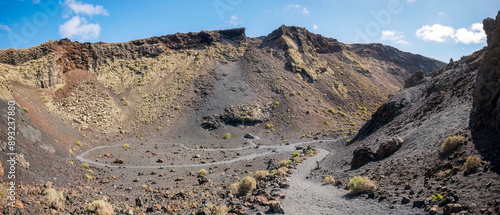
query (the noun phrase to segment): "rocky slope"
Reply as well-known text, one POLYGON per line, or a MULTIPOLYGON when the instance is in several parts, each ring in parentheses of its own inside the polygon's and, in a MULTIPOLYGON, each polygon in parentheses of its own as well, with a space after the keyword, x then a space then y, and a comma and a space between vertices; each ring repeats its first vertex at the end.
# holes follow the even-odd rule
MULTIPOLYGON (((80 192, 105 180, 129 185, 137 192, 144 191, 141 186, 130 184, 137 175, 136 170, 110 171, 106 169, 92 168, 96 173, 72 166, 81 164, 73 157, 94 147, 119 143, 147 143, 153 141, 178 142, 192 148, 234 148, 249 143, 243 136, 249 132, 260 137, 259 144, 287 143, 292 140, 305 141, 314 138, 340 137, 354 133, 389 96, 404 87, 404 80, 420 69, 427 74, 439 69, 444 63, 425 57, 404 52, 379 44, 344 44, 334 39, 311 33, 303 28, 282 26, 266 37, 246 38, 244 28, 162 36, 121 43, 80 43, 67 40, 51 41, 35 47, 19 50, 0 50, 0 108, 6 109, 8 100, 15 100, 18 105, 16 114, 20 134, 17 139, 19 152, 24 155, 18 159, 24 164, 19 177, 23 182, 39 185, 51 180, 58 187, 80 192)), ((98 191, 89 189, 82 198, 74 193, 71 207, 98 191)), ((191 168, 174 173, 164 173, 172 177, 193 177, 191 168)), ((131 190, 102 185, 104 193, 119 192, 123 194, 131 190)), ((254 169, 263 165, 238 163, 234 171, 250 167, 254 169)), ((230 155, 213 155, 206 155, 206 160, 222 160, 230 155)), ((121 200, 119 196, 114 199, 125 207, 134 199, 121 200)), ((173 181, 165 182, 174 189, 186 188, 173 181)), ((20 199, 31 209, 38 204, 27 199, 20 199)), ((194 159, 183 154, 179 161, 192 163, 194 159)), ((26 188, 25 193, 37 194, 40 190, 26 188)), ((0 132, 5 133, 8 125, 1 123, 0 132)), ((151 157, 149 149, 139 147, 130 150, 145 150, 151 157)), ((6 158, 2 156, 1 160, 5 168, 6 158)), ((239 176, 235 173, 230 180, 239 176)))
POLYGON ((483 49, 452 63, 432 73, 430 78, 420 74, 409 79, 406 89, 395 94, 373 114, 371 119, 361 128, 355 138, 343 146, 331 146, 339 152, 323 161, 327 167, 315 172, 317 178, 333 175, 340 183, 340 187, 344 187, 350 178, 358 175, 367 176, 377 183, 378 190, 365 196, 396 205, 405 204, 422 209, 431 214, 498 214, 500 207, 500 175, 500 137, 497 133, 498 84, 497 75, 499 70, 498 47, 499 39, 497 29, 500 13, 495 20, 489 18, 484 21, 485 30, 488 36, 488 46, 483 49))

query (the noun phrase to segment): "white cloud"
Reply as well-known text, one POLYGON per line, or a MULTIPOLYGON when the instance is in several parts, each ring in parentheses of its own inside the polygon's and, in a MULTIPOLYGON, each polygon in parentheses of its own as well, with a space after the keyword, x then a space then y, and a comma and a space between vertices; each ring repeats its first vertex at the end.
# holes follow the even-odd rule
POLYGON ((399 32, 394 30, 383 30, 382 32, 382 36, 381 40, 384 40, 391 41, 398 44, 410 44, 405 40, 405 36, 403 32, 399 32))
POLYGON ((313 26, 313 30, 317 30, 319 28, 318 25, 314 24, 313 26))
POLYGON ((300 8, 300 5, 297 4, 293 5, 295 4, 290 4, 286 6, 282 9, 286 10, 295 9, 293 8, 298 9, 300 8))
POLYGON ((4 24, 0 24, 0 29, 8 32, 12 32, 12 31, 8 26, 4 24))
POLYGON ((473 43, 475 44, 484 42, 486 39, 486 35, 483 29, 483 24, 479 23, 475 23, 470 26, 469 30, 468 30, 464 28, 457 29, 455 37, 456 41, 466 44, 470 44, 473 43))
POLYGON ((408 1, 406 2, 410 4, 415 2, 417 0, 407 0, 408 1))
POLYGON ((306 7, 304 7, 301 12, 302 13, 308 15, 309 15, 309 12, 306 7))
POLYGON ((480 23, 473 23, 469 28, 469 30, 465 28, 461 28, 456 31, 453 27, 447 26, 443 26, 439 24, 435 24, 431 26, 427 25, 423 26, 416 31, 416 36, 421 39, 425 41, 429 41, 444 42, 448 40, 452 39, 456 42, 467 44, 475 43, 474 44, 485 42, 486 38, 486 35, 483 29, 483 25, 480 23))
POLYGON ((423 26, 419 29, 416 32, 416 36, 421 39, 425 41, 429 41, 444 42, 449 38, 453 38, 455 33, 455 30, 451 27, 447 26, 443 26, 439 24, 435 24, 431 26, 427 25, 423 26))
POLYGON ((41 1, 39 0, 33 0, 34 5, 35 4, 37 4, 41 1))
POLYGON ((438 15, 441 16, 445 15, 445 13, 440 11, 439 13, 438 11, 438 15))
POLYGON ((238 24, 243 23, 236 15, 232 15, 234 16, 231 16, 231 18, 228 22, 228 24, 229 24, 234 27, 236 27, 238 24))
POLYGON ((98 5, 94 5, 81 2, 73 0, 66 0, 63 4, 69 8, 70 10, 76 14, 86 15, 90 16, 97 15, 101 15, 108 16, 109 14, 107 10, 102 7, 104 6, 98 5))
POLYGON ((303 14, 308 15, 310 14, 309 10, 305 7, 302 7, 298 4, 290 4, 288 5, 284 7, 283 6, 283 10, 296 10, 303 14))
POLYGON ((98 38, 101 30, 100 26, 97 22, 97 24, 88 23, 84 17, 75 16, 63 24, 59 26, 59 31, 60 35, 64 38, 68 38, 73 39, 80 41, 90 41, 94 40, 98 38))

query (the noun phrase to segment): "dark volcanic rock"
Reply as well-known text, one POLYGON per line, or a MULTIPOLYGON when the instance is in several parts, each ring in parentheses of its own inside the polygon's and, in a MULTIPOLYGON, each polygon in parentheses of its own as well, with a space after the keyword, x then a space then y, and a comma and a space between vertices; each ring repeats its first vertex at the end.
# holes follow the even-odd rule
POLYGON ((405 81, 405 83, 404 88, 408 88, 419 85, 420 84, 425 82, 426 81, 425 77, 425 73, 421 70, 420 70, 416 72, 412 75, 412 76, 405 81))
POLYGON ((480 125, 484 125, 488 127, 493 128, 500 134, 500 64, 497 62, 500 62, 500 10, 497 15, 496 20, 488 18, 483 21, 483 27, 487 35, 487 40, 488 46, 485 53, 484 60, 479 69, 476 81, 476 88, 474 92, 474 99, 471 123, 473 127, 480 125))
POLYGON ((373 160, 374 160, 374 154, 370 148, 366 147, 356 149, 353 153, 353 157, 351 163, 351 168, 356 168, 362 166, 367 163, 373 160))
POLYGON ((400 148, 404 140, 400 138, 393 138, 381 144, 376 152, 375 156, 379 159, 381 159, 386 157, 392 154, 400 148))

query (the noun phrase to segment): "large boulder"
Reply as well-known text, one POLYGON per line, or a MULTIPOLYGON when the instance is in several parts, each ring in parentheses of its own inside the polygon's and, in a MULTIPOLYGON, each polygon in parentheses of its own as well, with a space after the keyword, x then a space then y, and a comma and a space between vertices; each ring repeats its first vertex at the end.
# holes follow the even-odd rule
POLYGON ((375 154, 376 158, 381 159, 386 157, 392 154, 399 149, 404 141, 403 139, 399 138, 393 138, 381 144, 375 154))
POLYGON ((353 157, 351 163, 351 168, 356 168, 362 166, 371 161, 375 159, 374 154, 370 148, 366 147, 362 147, 357 149, 353 152, 353 157))

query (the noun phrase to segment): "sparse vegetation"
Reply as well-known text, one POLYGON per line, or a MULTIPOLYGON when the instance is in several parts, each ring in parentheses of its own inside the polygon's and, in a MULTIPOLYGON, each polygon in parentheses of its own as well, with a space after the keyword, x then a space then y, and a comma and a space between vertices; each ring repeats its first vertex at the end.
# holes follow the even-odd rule
POLYGON ((86 163, 82 163, 81 166, 83 168, 89 168, 90 166, 90 164, 86 163))
POLYGON ((230 139, 231 137, 230 133, 226 133, 224 137, 222 138, 225 139, 230 139))
POLYGON ((296 152, 293 152, 292 155, 293 157, 297 157, 300 156, 300 153, 296 152))
POLYGON ((121 147, 128 149, 126 148, 130 148, 130 145, 128 144, 125 144, 121 147))
POLYGON ((327 184, 334 184, 335 182, 335 180, 333 176, 326 176, 323 180, 324 183, 327 184))
POLYGON ((291 163, 292 161, 289 159, 285 159, 287 160, 282 160, 280 163, 281 166, 285 166, 291 163))
POLYGON ((278 107, 280 103, 277 101, 275 103, 274 101, 273 107, 276 108, 278 107))
POLYGON ((29 109, 26 107, 22 107, 22 110, 26 111, 24 112, 29 112, 29 109))
POLYGON ((176 110, 180 110, 182 108, 178 105, 177 105, 173 108, 176 110))
POLYGON ((90 212, 94 213, 98 215, 110 215, 114 214, 114 212, 112 206, 108 203, 102 200, 95 200, 90 203, 85 206, 87 207, 85 207, 88 212, 90 212))
POLYGON ((266 129, 270 129, 274 127, 274 125, 269 123, 267 124, 266 125, 266 129))
POLYGON ((278 169, 277 168, 276 172, 273 173, 273 175, 281 176, 285 175, 288 171, 288 168, 286 167, 282 167, 278 169))
POLYGON ((85 177, 86 179, 91 180, 93 179, 93 176, 86 174, 85 177))
POLYGON ((213 215, 220 215, 227 214, 227 213, 229 210, 227 206, 225 205, 214 205, 210 206, 210 214, 213 215))
POLYGON ((255 172, 256 173, 252 176, 256 179, 259 180, 265 179, 269 174, 269 171, 267 170, 263 170, 255 172))
POLYGON ((463 136, 450 136, 452 137, 448 137, 441 147, 443 152, 447 153, 455 150, 459 147, 464 144, 465 140, 465 137, 463 136))
POLYGON ((343 112, 339 111, 338 113, 343 117, 344 117, 348 116, 343 112))
POLYGON ((352 178, 351 178, 348 184, 348 188, 351 194, 356 195, 361 193, 372 192, 376 190, 377 188, 374 182, 371 181, 368 177, 356 176, 352 178))
POLYGON ((432 195, 429 199, 432 201, 440 200, 444 199, 444 196, 439 194, 434 194, 436 195, 432 195))
POLYGON ((53 188, 48 188, 44 190, 43 195, 44 193, 43 203, 47 205, 48 207, 56 209, 60 209, 64 207, 63 198, 64 200, 63 192, 58 192, 53 188))
POLYGON ((122 104, 125 106, 131 105, 130 104, 130 102, 128 101, 126 101, 122 104))
POLYGON ((246 176, 240 181, 232 185, 233 189, 236 188, 238 195, 243 196, 245 196, 256 188, 256 179, 250 176, 246 176))
POLYGON ((205 169, 201 169, 197 172, 197 176, 200 177, 206 176, 208 173, 205 169))
POLYGON ((125 101, 126 99, 127 98, 123 97, 122 96, 121 101, 125 101))
POLYGON ((79 141, 75 142, 75 144, 76 146, 81 147, 82 145, 83 144, 79 141))
POLYGON ((331 124, 327 121, 325 121, 324 124, 330 126, 331 124))
POLYGON ((469 156, 465 162, 463 166, 464 171, 467 172, 472 172, 476 170, 481 164, 481 159, 476 156, 469 156))

